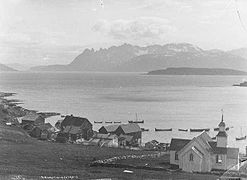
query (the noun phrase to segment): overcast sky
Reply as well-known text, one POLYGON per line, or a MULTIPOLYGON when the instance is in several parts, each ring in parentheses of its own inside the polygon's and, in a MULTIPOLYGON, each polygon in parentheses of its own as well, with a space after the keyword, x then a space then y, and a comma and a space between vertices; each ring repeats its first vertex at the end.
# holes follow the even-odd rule
POLYGON ((75 56, 82 52, 87 47, 107 47, 124 43, 129 43, 143 46, 153 44, 160 44, 186 42, 191 43, 205 49, 220 49, 227 50, 236 48, 247 47, 247 30, 245 30, 247 23, 247 0, 102 0, 0 0, 0 62, 5 64, 12 63, 35 64, 63 64, 71 62, 75 56), (240 12, 240 18, 238 17, 237 10, 240 12))

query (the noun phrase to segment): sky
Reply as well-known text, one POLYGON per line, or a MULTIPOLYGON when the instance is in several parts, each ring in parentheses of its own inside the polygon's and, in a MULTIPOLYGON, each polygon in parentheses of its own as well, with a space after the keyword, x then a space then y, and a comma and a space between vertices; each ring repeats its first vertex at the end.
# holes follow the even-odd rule
POLYGON ((205 49, 217 49, 228 50, 238 48, 247 47, 247 0, 0 0, 0 63, 9 64, 15 63, 31 65, 65 64, 69 63, 86 48, 104 48, 125 43, 143 46, 154 44, 181 43, 185 42, 190 43, 205 49))

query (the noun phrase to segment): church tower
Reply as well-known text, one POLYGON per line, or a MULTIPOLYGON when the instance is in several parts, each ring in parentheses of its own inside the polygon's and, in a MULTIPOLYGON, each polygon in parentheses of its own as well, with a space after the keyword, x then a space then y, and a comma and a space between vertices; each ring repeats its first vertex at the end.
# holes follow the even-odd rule
POLYGON ((219 127, 219 131, 217 135, 216 136, 217 143, 217 147, 227 147, 227 134, 225 128, 226 127, 225 123, 223 119, 223 114, 222 112, 222 117, 221 121, 218 126, 219 127))

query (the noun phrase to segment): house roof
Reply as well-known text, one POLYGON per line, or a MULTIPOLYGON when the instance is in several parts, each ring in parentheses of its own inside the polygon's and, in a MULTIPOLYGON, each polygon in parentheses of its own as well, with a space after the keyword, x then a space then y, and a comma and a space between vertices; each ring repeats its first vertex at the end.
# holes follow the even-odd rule
POLYGON ((90 123, 90 125, 92 125, 88 119, 87 118, 77 117, 76 117, 72 115, 70 116, 66 116, 65 119, 61 122, 61 126, 65 127, 68 126, 82 126, 82 124, 84 124, 86 122, 90 123))
POLYGON ((224 131, 219 131, 217 135, 215 136, 222 137, 227 137, 227 133, 224 131))
POLYGON ((172 138, 171 141, 170 146, 170 150, 175 151, 179 151, 192 140, 188 139, 182 139, 172 138))
POLYGON ((130 123, 128 124, 123 124, 119 126, 124 132, 126 134, 132 133, 135 132, 142 132, 142 131, 139 125, 135 123, 130 123))
POLYGON ((65 133, 73 134, 77 134, 81 133, 81 131, 80 127, 76 126, 66 126, 63 131, 65 133))
POLYGON ((22 120, 30 121, 34 121, 38 118, 43 116, 36 114, 27 114, 26 116, 22 117, 22 120))
POLYGON ((109 125, 107 126, 102 126, 99 130, 103 128, 109 133, 115 132, 116 130, 119 126, 120 125, 109 125))

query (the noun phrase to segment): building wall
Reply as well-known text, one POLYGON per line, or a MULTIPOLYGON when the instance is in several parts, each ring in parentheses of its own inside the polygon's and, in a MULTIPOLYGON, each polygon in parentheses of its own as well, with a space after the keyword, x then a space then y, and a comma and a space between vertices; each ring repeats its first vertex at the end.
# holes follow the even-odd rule
POLYGON ((202 142, 194 140, 183 149, 179 152, 179 168, 181 169, 185 169, 190 172, 191 172, 191 170, 197 171, 199 170, 202 172, 210 172, 212 168, 212 166, 210 158, 210 154, 205 150, 205 146, 202 142), (200 161, 197 159, 196 158, 194 162, 190 162, 189 159, 188 153, 191 152, 191 151, 197 155, 198 157, 202 156, 200 161), (192 148, 193 146, 200 150, 201 151, 200 156, 192 150, 192 148), (197 168, 193 166, 197 163, 198 163, 198 168, 197 168), (199 169, 198 169, 199 167, 201 168, 199 169), (185 158, 186 157, 188 158, 185 158), (188 164, 189 163, 191 164, 188 164))
POLYGON ((175 155, 176 151, 170 151, 170 164, 177 165, 179 165, 179 160, 175 160, 175 155))
POLYGON ((227 147, 227 137, 217 137, 217 147, 227 147))
MULTIPOLYGON (((231 158, 227 158, 226 168, 227 168, 227 170, 233 168, 234 166, 236 166, 236 168, 238 168, 236 165, 238 165, 239 162, 239 159, 231 159, 231 158)), ((238 170, 238 169, 237 170, 238 170)))
POLYGON ((190 172, 206 172, 203 168, 203 158, 204 157, 200 156, 192 150, 185 152, 181 158, 180 156, 181 160, 179 162, 179 166, 183 171, 190 172), (190 161, 190 154, 193 154, 193 161, 190 161))
POLYGON ((212 163, 212 167, 213 169, 226 170, 227 168, 227 161, 226 154, 222 154, 221 157, 222 155, 222 163, 216 163, 216 154, 212 155, 212 159, 211 157, 212 162, 210 163, 212 163))

